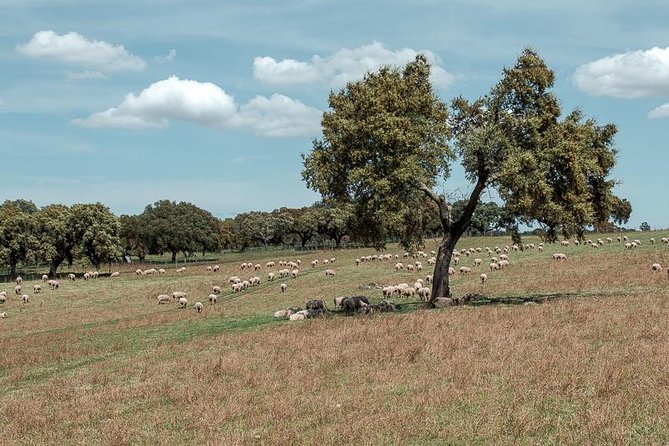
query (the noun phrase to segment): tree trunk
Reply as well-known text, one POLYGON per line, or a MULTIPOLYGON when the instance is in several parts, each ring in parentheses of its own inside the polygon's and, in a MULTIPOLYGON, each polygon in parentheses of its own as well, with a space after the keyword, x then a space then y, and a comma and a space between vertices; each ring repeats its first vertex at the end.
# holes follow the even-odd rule
POLYGON ((172 262, 176 262, 177 251, 172 251, 172 262))
POLYGON ((459 238, 453 237, 452 233, 447 233, 442 240, 439 246, 433 276, 432 292, 430 301, 428 302, 428 306, 433 306, 434 301, 439 297, 451 297, 451 294, 449 284, 449 276, 448 271, 450 266, 450 262, 456 244, 459 238))
POLYGON ((59 259, 53 259, 50 263, 49 277, 56 279, 57 270, 60 265, 63 261, 59 259))

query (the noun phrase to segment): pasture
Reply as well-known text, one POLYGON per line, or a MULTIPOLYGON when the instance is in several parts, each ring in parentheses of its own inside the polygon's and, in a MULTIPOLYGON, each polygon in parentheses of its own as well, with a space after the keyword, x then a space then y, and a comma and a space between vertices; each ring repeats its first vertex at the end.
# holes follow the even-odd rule
MULTIPOLYGON (((294 322, 272 318, 275 310, 304 305, 308 299, 323 299, 332 310, 335 295, 365 295, 375 302, 382 300, 382 286, 414 282, 432 272, 425 258, 421 274, 394 270, 396 261, 407 262, 395 245, 386 251, 402 258, 354 264, 357 257, 377 254, 371 249, 306 252, 260 252, 220 258, 220 272, 208 272, 205 264, 189 265, 182 274, 172 265, 165 274, 135 275, 136 264, 120 270, 120 277, 70 281, 60 278, 60 289, 32 293, 32 280, 22 284, 31 301, 24 305, 11 283, 0 284, 9 297, 0 307, 9 317, 0 320, 2 354, 0 358, 0 414, 2 444, 156 444, 433 445, 452 444, 668 444, 669 433, 669 245, 659 242, 668 233, 628 233, 643 243, 632 250, 615 241, 598 247, 546 245, 544 253, 535 249, 509 253, 510 267, 491 273, 485 251, 459 261, 473 270, 470 275, 453 274, 450 284, 455 295, 475 294, 485 297, 469 305, 433 310, 421 309, 418 299, 392 298, 401 311, 347 317, 340 315, 294 322), (267 281, 267 272, 279 270, 278 260, 302 260, 299 276, 267 281), (226 279, 234 274, 244 279, 258 274, 262 284, 233 294, 226 279), (188 308, 181 311, 176 303, 157 305, 157 295, 188 292, 188 308), (206 301, 215 284, 224 289, 214 306, 206 301), (261 271, 240 271, 240 262, 261 263, 261 271), (557 252, 567 253, 567 261, 555 261, 550 257, 557 252), (202 315, 192 309, 196 300, 206 304, 202 315), (473 257, 483 257, 483 266, 473 266, 473 257), (655 261, 664 267, 660 272, 650 272, 655 261), (489 274, 485 285, 478 280, 481 272, 489 274), (315 269, 308 265, 313 258, 322 261, 315 269), (333 278, 324 274, 326 267, 337 272, 333 278), (273 269, 264 266, 269 259, 278 263, 273 269), (335 257, 335 264, 323 265, 323 260, 335 257), (281 282, 288 284, 285 294, 278 289, 281 282)), ((458 248, 511 245, 509 237, 461 239, 458 248)), ((428 241, 424 251, 436 250, 436 241, 428 241)), ((523 242, 539 244, 538 237, 525 237, 523 242)))

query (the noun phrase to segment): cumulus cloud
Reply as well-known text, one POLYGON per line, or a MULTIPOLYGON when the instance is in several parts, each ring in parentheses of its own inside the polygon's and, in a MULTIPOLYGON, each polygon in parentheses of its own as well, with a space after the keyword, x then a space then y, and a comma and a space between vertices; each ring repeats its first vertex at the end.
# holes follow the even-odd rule
POLYGON ((648 117, 652 119, 667 118, 669 118, 669 103, 666 103, 652 110, 648 113, 648 117))
POLYGON ((244 129, 265 137, 285 137, 311 135, 317 132, 320 127, 320 111, 283 95, 274 95, 269 98, 258 96, 243 105, 238 106, 233 97, 213 83, 183 80, 174 76, 152 84, 137 95, 129 93, 119 106, 95 113, 86 118, 73 119, 72 124, 90 128, 114 128, 137 129, 168 127, 170 120, 186 121, 211 127, 244 129))
POLYGON ((633 98, 661 96, 669 94, 669 47, 665 48, 654 47, 650 49, 633 51, 602 58, 578 67, 574 75, 574 81, 579 89, 594 95, 629 99, 633 98))
POLYGON ((344 48, 327 57, 315 55, 307 62, 299 61, 292 59, 285 59, 278 61, 271 57, 255 57, 254 62, 254 76, 260 81, 277 85, 301 84, 322 81, 327 82, 331 87, 338 88, 343 87, 347 82, 361 79, 369 71, 374 71, 384 65, 401 66, 414 59, 416 55, 423 53, 432 65, 431 80, 438 87, 445 88, 454 82, 456 76, 444 69, 439 63, 438 57, 429 50, 418 51, 408 48, 393 50, 387 49, 382 43, 375 42, 353 49, 344 48))
POLYGON ((38 58, 53 59, 61 62, 78 65, 96 70, 105 72, 118 71, 140 71, 146 69, 146 62, 137 56, 130 53, 121 45, 115 45, 102 41, 90 40, 75 32, 59 35, 51 30, 37 32, 28 43, 16 46, 16 50, 20 53, 30 57, 38 58))

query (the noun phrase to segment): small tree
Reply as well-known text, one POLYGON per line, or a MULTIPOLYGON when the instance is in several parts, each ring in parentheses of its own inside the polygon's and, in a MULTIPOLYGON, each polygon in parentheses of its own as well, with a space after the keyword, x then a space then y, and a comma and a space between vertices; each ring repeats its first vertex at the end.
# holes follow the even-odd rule
POLYGON ((304 157, 303 177, 309 187, 321 193, 325 199, 354 205, 358 214, 365 215, 369 233, 383 235, 389 228, 407 225, 406 215, 419 206, 421 194, 432 201, 444 233, 437 256, 431 300, 450 294, 448 270, 455 245, 470 225, 482 193, 488 188, 494 188, 505 204, 505 218, 511 223, 539 222, 549 227, 550 237, 573 234, 610 216, 615 199, 611 191, 614 184, 608 177, 615 162, 615 152, 611 147, 615 125, 598 126, 594 120, 583 120, 582 113, 575 111, 562 118, 558 100, 550 91, 555 77, 535 51, 525 49, 513 67, 504 70, 502 80, 486 95, 472 102, 459 97, 452 102, 450 115, 447 107, 433 92, 429 79, 430 68, 425 57, 419 55, 402 69, 383 68, 329 95, 330 109, 322 114, 323 139, 313 141, 313 151, 304 157), (473 186, 459 217, 452 216, 452 204, 433 190, 439 180, 448 178, 451 162, 458 158, 473 186))
POLYGON ((642 231, 650 231, 651 229, 649 223, 644 221, 645 222, 642 222, 639 228, 642 231))

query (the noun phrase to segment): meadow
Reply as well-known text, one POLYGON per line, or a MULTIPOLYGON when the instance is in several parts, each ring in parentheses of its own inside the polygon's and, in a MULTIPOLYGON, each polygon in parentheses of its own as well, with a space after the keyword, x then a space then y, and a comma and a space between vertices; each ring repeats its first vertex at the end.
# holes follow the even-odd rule
MULTIPOLYGON (((332 310, 335 295, 365 295, 377 303, 382 297, 381 286, 413 281, 431 273, 424 258, 422 273, 396 272, 393 261, 354 263, 357 257, 376 254, 372 249, 301 252, 258 252, 225 256, 215 262, 222 267, 217 274, 206 270, 207 264, 188 265, 184 274, 169 266, 165 275, 137 276, 133 270, 144 265, 123 266, 118 279, 60 281, 60 289, 32 293, 33 281, 23 282, 31 300, 26 306, 14 294, 12 282, 0 284, 9 297, 0 307, 9 317, 0 320, 0 410, 0 444, 173 445, 267 445, 622 444, 669 444, 669 246, 658 242, 667 232, 628 233, 643 243, 631 251, 615 241, 600 247, 547 245, 544 252, 532 250, 511 253, 509 268, 490 273, 485 253, 462 258, 460 265, 473 266, 473 256, 485 259, 470 275, 452 275, 451 286, 455 295, 476 294, 486 298, 472 304, 425 311, 417 300, 394 298, 401 311, 344 317, 333 310, 330 317, 293 322, 273 318, 274 311, 322 298, 332 310), (267 281, 266 260, 303 260, 298 277, 267 281), (263 284, 233 295, 226 280, 230 276, 260 276, 263 284), (188 292, 189 308, 181 311, 176 304, 157 305, 156 296, 178 290, 188 292), (217 305, 209 305, 207 298, 214 284, 224 286, 217 305), (262 263, 261 272, 240 271, 240 262, 262 263), (199 300, 205 304, 204 313, 196 314, 192 304, 199 300), (551 260, 554 252, 567 253, 567 261, 551 260), (651 273, 651 263, 662 263, 663 271, 651 273), (488 282, 480 284, 479 273, 488 272, 488 282), (335 269, 336 277, 325 277, 325 268, 335 269), (289 285, 285 294, 278 291, 281 281, 289 285), (309 268, 312 258, 321 260, 319 267, 309 268), (333 257, 337 262, 324 266, 322 260, 333 257)), ((463 238, 458 248, 510 245, 509 237, 463 238)), ((388 253, 403 255, 398 246, 389 246, 388 253)), ((526 236, 523 242, 539 244, 539 238, 526 236)), ((436 249, 436 241, 428 241, 425 252, 436 249)))

